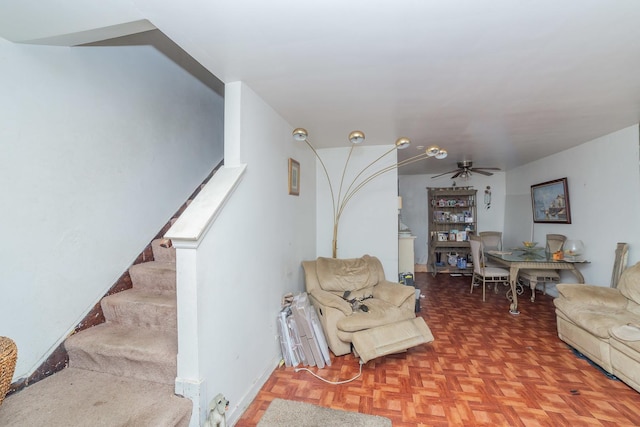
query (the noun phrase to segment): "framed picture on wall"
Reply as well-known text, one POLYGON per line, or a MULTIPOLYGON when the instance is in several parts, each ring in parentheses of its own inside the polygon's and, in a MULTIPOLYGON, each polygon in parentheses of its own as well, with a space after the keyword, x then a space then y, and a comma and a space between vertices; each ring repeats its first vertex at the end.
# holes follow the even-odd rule
POLYGON ((550 181, 531 186, 531 193, 533 217, 534 223, 556 223, 571 224, 571 217, 567 177, 550 181))
POLYGON ((300 191, 300 166, 299 162, 289 157, 288 164, 288 187, 289 195, 294 195, 298 196, 300 191))

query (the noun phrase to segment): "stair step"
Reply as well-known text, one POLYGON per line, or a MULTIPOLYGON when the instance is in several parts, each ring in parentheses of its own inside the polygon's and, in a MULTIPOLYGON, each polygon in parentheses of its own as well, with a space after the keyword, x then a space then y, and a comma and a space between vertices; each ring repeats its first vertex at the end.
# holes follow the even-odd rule
POLYGON ((128 326, 111 323, 104 323, 85 330, 69 337, 64 343, 69 356, 69 366, 73 367, 166 384, 174 384, 177 373, 177 336, 175 332, 155 330, 148 328, 132 328, 128 326))
POLYGON ((177 323, 176 299, 175 294, 168 293, 164 294, 147 292, 139 289, 130 289, 125 291, 110 295, 102 299, 101 304, 106 321, 123 325, 145 327, 167 330, 176 330, 177 323))
POLYGON ((174 386, 115 376, 108 374, 73 368, 66 368, 61 371, 30 386, 4 400, 0 412, 0 425, 5 427, 44 426, 124 426, 185 427, 189 425, 192 408, 191 400, 174 395, 174 386))
POLYGON ((167 248, 161 246, 161 242, 165 239, 156 239, 151 242, 151 244, 155 262, 156 261, 165 262, 170 262, 175 263, 176 259, 176 252, 175 248, 171 247, 167 248))
POLYGON ((146 290, 152 292, 175 292, 176 288, 176 270, 175 263, 153 261, 134 265, 129 268, 129 273, 133 284, 133 288, 137 289, 146 290))

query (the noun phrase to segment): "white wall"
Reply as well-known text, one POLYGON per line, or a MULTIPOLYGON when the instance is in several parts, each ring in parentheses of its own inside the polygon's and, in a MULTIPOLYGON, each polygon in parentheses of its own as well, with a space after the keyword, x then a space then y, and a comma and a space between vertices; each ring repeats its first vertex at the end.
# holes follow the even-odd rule
POLYGON ((0 147, 0 199, 3 207, 0 228, 3 243, 0 247, 2 296, 0 300, 0 334, 16 340, 19 354, 14 380, 31 374, 126 270, 138 254, 198 185, 221 159, 223 100, 159 53, 149 47, 109 48, 74 48, 16 45, 0 39, 0 147))
MULTIPOLYGON (((567 177, 572 224, 535 224, 534 241, 544 242, 546 233, 558 233, 566 235, 570 239, 581 239, 585 245, 585 256, 591 263, 579 266, 587 283, 603 286, 609 286, 614 257, 614 253, 617 241, 630 243, 629 260, 630 265, 638 261, 640 257, 640 203, 639 136, 638 125, 634 125, 541 160, 519 167, 507 173, 505 245, 515 245, 530 238, 532 220, 530 186, 551 180, 567 177)), ((575 282, 575 278, 569 272, 562 272, 562 281, 575 282)), ((556 289, 550 289, 553 295, 556 289)))
MULTIPOLYGON (((370 181, 350 199, 340 218, 338 238, 337 258, 353 258, 368 254, 378 257, 382 261, 387 279, 397 281, 398 274, 397 192, 397 169, 394 168, 370 181)), ((395 149, 358 177, 366 166, 392 148, 392 146, 375 146, 359 145, 354 148, 346 170, 342 192, 339 196, 340 184, 345 164, 349 154, 350 147, 317 150, 326 166, 332 184, 336 206, 343 200, 348 188, 355 179, 355 186, 386 166, 394 164, 398 159, 395 149)), ((327 257, 332 257, 333 217, 332 201, 328 182, 319 160, 315 166, 318 189, 317 214, 317 255, 327 257)), ((350 144, 345 136, 345 145, 350 144)))
POLYGON ((226 85, 225 96, 227 104, 225 120, 226 134, 225 148, 237 153, 237 162, 246 165, 246 172, 198 248, 197 257, 197 313, 199 380, 203 380, 200 401, 206 404, 220 391, 232 402, 227 417, 232 424, 248 406, 281 358, 276 322, 283 295, 288 292, 297 293, 304 290, 304 282, 301 261, 315 258, 315 177, 312 154, 308 149, 294 143, 291 136, 292 127, 245 84, 236 82, 226 85), (301 190, 299 196, 288 195, 288 160, 289 156, 301 162, 301 190), (234 150, 228 144, 236 145, 234 150))
MULTIPOLYGON (((414 242, 414 255, 416 264, 426 265, 428 261, 427 237, 429 233, 428 226, 428 194, 427 187, 451 187, 453 182, 448 175, 433 179, 432 174, 399 176, 399 190, 402 197, 403 207, 401 211, 402 222, 409 227, 412 233, 416 238, 414 242)), ((503 231, 505 208, 505 172, 495 172, 493 176, 488 177, 476 173, 467 181, 456 180, 456 186, 470 186, 477 190, 477 198, 478 202, 477 211, 477 231, 503 231), (489 210, 484 205, 484 192, 487 186, 491 187, 492 198, 489 210)))

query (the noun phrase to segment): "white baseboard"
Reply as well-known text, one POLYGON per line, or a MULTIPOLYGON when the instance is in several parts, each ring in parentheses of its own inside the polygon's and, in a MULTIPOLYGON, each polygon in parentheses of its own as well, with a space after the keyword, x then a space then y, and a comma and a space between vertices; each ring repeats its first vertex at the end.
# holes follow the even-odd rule
POLYGON ((262 374, 254 383, 244 396, 240 400, 233 410, 229 411, 227 414, 227 425, 234 426, 248 408, 258 394, 261 388, 266 382, 274 371, 278 366, 282 358, 278 355, 278 357, 272 361, 262 374))

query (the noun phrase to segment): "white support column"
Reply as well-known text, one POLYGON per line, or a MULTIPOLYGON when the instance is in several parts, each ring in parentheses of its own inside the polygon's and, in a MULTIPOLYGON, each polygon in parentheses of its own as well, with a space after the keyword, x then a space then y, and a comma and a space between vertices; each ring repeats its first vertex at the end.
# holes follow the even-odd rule
POLYGON ((198 316, 197 259, 197 241, 189 240, 183 240, 174 237, 171 242, 176 249, 177 299, 178 303, 177 308, 178 346, 177 365, 177 377, 175 383, 175 393, 193 401, 193 407, 190 427, 197 427, 201 425, 202 416, 206 411, 206 403, 201 402, 205 397, 201 392, 203 381, 199 376, 198 333, 198 316))

